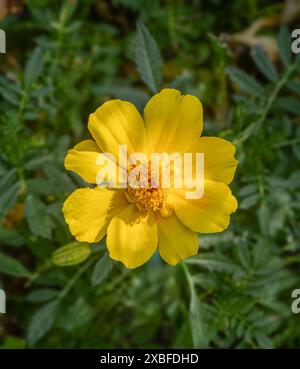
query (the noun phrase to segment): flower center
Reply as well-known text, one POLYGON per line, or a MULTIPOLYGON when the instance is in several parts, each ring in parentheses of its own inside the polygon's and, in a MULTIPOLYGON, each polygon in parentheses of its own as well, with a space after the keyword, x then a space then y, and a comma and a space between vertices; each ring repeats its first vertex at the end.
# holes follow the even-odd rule
MULTIPOLYGON (((125 194, 128 201, 135 204, 137 208, 141 211, 146 211, 151 209, 155 212, 159 213, 162 217, 167 217, 172 215, 174 211, 172 206, 167 200, 169 193, 169 188, 162 188, 161 185, 153 187, 151 187, 151 178, 150 167, 146 171, 148 175, 146 183, 148 185, 135 188, 128 185, 127 190, 125 194)), ((159 183, 159 182, 154 180, 154 183, 159 183)), ((140 176, 137 178, 140 179, 140 176)))
POLYGON ((164 189, 158 188, 142 188, 136 189, 128 187, 126 194, 127 199, 131 202, 135 204, 140 211, 146 211, 151 209, 155 212, 159 212, 164 218, 173 214, 173 210, 171 206, 167 203, 167 199, 168 191, 164 189))

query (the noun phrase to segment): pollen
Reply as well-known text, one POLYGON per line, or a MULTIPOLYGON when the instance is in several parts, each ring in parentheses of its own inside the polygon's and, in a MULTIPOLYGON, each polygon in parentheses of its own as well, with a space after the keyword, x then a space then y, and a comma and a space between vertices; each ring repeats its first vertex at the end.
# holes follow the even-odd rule
POLYGON ((140 211, 146 211, 151 209, 155 212, 157 212, 161 215, 165 217, 172 215, 173 211, 171 207, 167 202, 168 191, 164 189, 158 188, 140 188, 136 189, 128 187, 126 194, 127 199, 131 202, 135 204, 140 211))
MULTIPOLYGON (((149 162, 147 166, 143 169, 147 172, 147 179, 145 182, 146 186, 142 187, 134 188, 128 185, 125 195, 128 201, 135 204, 137 208, 141 211, 146 211, 150 210, 150 209, 164 217, 168 217, 174 213, 173 207, 171 205, 168 200, 169 190, 168 188, 163 188, 157 184, 162 183, 161 173, 159 172, 158 177, 151 177, 151 162, 149 162), (153 183, 156 187, 151 187, 153 183)), ((139 175, 137 179, 140 179, 139 175)), ((132 166, 130 169, 134 168, 132 166)))

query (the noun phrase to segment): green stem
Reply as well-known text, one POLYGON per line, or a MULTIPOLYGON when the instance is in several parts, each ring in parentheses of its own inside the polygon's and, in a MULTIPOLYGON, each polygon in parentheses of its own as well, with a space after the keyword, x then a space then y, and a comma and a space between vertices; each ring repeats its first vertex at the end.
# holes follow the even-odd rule
POLYGON ((187 266, 185 263, 181 263, 182 268, 187 280, 189 285, 190 295, 190 302, 192 299, 193 294, 195 294, 195 289, 193 281, 187 266))
POLYGON ((279 81, 276 85, 273 91, 269 97, 262 111, 260 118, 254 122, 248 127, 247 132, 240 140, 241 142, 248 140, 253 134, 257 134, 259 130, 265 121, 269 113, 271 108, 279 93, 283 87, 288 81, 291 76, 300 64, 300 58, 299 58, 292 64, 287 69, 279 81))
POLYGON ((288 140, 273 144, 272 147, 275 148, 279 148, 288 146, 298 144, 296 143, 300 143, 300 139, 290 139, 292 140, 288 140))
POLYGON ((269 98, 268 97, 267 103, 264 108, 261 117, 256 123, 256 124, 259 129, 264 122, 274 102, 283 86, 286 84, 290 77, 298 66, 298 61, 297 61, 289 67, 283 75, 276 86, 269 98))
POLYGON ((96 257, 92 258, 85 263, 74 275, 69 281, 68 283, 65 287, 60 293, 58 297, 59 300, 62 300, 69 292, 72 288, 73 286, 76 282, 81 276, 92 264, 96 259, 97 258, 98 260, 99 256, 97 254, 96 257))
POLYGON ((48 270, 51 266, 52 265, 52 261, 51 260, 47 260, 40 268, 38 268, 36 272, 29 276, 28 280, 26 284, 26 287, 30 287, 33 282, 44 272, 48 270))

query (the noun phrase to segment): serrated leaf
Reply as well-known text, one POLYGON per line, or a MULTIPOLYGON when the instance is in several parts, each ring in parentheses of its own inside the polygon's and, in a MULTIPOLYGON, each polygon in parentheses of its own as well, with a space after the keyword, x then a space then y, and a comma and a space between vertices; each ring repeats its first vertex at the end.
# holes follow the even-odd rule
POLYGON ((50 238, 51 236, 52 230, 54 226, 54 223, 51 217, 46 213, 47 207, 38 199, 32 195, 27 195, 25 202, 25 216, 31 231, 34 235, 39 236, 46 238, 50 238))
POLYGON ((251 56, 258 69, 259 69, 261 73, 271 81, 276 81, 278 78, 278 74, 274 64, 271 60, 267 55, 265 51, 260 47, 255 47, 251 49, 251 56))
POLYGON ((235 249, 236 250, 236 254, 241 264, 245 269, 246 270, 250 270, 252 265, 252 263, 251 254, 248 246, 244 244, 240 244, 242 245, 237 245, 235 249))
POLYGON ((282 229, 283 229, 284 224, 287 214, 287 213, 286 209, 282 208, 280 208, 274 212, 271 217, 269 227, 271 236, 275 236, 276 233, 282 229))
POLYGON ((289 30, 287 26, 283 25, 280 29, 278 36, 278 40, 280 56, 283 63, 286 68, 290 66, 292 54, 291 49, 291 38, 289 30))
POLYGON ((300 111, 300 100, 294 97, 283 97, 285 96, 277 98, 276 102, 274 105, 274 107, 276 107, 286 111, 293 114, 298 115, 300 111))
POLYGON ((95 266, 92 276, 91 281, 93 286, 95 286, 101 283, 107 276, 111 270, 114 264, 112 259, 111 259, 107 253, 105 253, 98 261, 95 266))
POLYGON ((268 204, 267 205, 266 201, 263 201, 258 211, 258 218, 260 227, 262 234, 268 235, 269 231, 270 216, 270 212, 268 204))
POLYGON ((75 187, 74 185, 66 173, 64 173, 54 166, 48 163, 44 165, 44 171, 46 175, 49 180, 49 184, 52 190, 52 193, 56 193, 59 194, 63 192, 71 192, 75 187))
POLYGON ((289 81, 286 85, 289 90, 291 91, 299 94, 300 92, 300 81, 298 80, 292 80, 294 81, 289 81))
POLYGON ((54 190, 53 186, 50 180, 43 178, 35 178, 27 180, 27 184, 28 192, 35 195, 49 195, 53 194, 54 190))
POLYGON ((260 197, 259 194, 255 193, 242 199, 242 200, 239 205, 239 208, 244 210, 253 207, 258 201, 260 197))
POLYGON ((19 104, 19 100, 15 93, 14 92, 9 90, 4 87, 0 86, 0 96, 1 96, 7 101, 11 104, 15 106, 18 106, 19 104))
POLYGON ((246 186, 240 188, 239 192, 239 196, 242 197, 251 195, 256 192, 257 192, 257 186, 254 184, 249 184, 245 185, 246 186))
POLYGON ((0 227, 0 241, 4 244, 14 246, 20 246, 25 243, 25 240, 24 239, 16 230, 12 229, 7 229, 1 226, 0 227))
POLYGON ((64 1, 63 4, 60 16, 60 22, 63 24, 65 24, 69 22, 74 14, 78 6, 78 0, 73 0, 71 1, 64 1))
POLYGON ((26 267, 22 265, 19 261, 12 257, 0 252, 0 272, 9 275, 16 277, 27 277, 31 274, 26 267))
POLYGON ((153 93, 158 92, 162 79, 162 59, 160 51, 154 39, 146 27, 142 22, 139 22, 137 26, 137 30, 135 48, 135 59, 138 70, 142 79, 153 93))
POLYGON ((66 331, 72 331, 86 325, 90 322, 93 317, 95 313, 93 309, 92 305, 88 304, 86 300, 81 296, 73 305, 68 306, 68 308, 60 314, 59 319, 58 317, 57 325, 66 331))
POLYGON ((194 290, 191 296, 190 311, 189 315, 191 327, 194 348, 204 348, 208 346, 208 338, 207 329, 206 316, 204 308, 195 291, 194 290))
POLYGON ((198 265, 206 268, 207 269, 211 271, 220 271, 232 273, 236 271, 237 267, 231 260, 223 255, 220 255, 212 253, 203 253, 205 254, 200 254, 196 257, 191 258, 186 260, 185 263, 187 264, 198 265))
POLYGON ((52 327, 56 318, 58 312, 59 306, 59 300, 54 300, 45 305, 36 312, 32 317, 29 324, 28 330, 27 339, 29 346, 32 346, 38 342, 52 327))
POLYGON ((8 187, 0 196, 0 217, 1 217, 5 216, 10 209, 14 206, 17 201, 19 195, 19 191, 21 186, 20 182, 18 182, 8 187))
POLYGON ((264 88, 263 87, 255 78, 243 71, 237 68, 233 67, 229 68, 227 68, 227 72, 230 78, 242 91, 246 93, 260 98, 265 96, 264 88))
POLYGON ((209 340, 209 335, 207 321, 207 316, 206 311, 203 304, 198 297, 195 288, 192 277, 186 265, 184 265, 184 271, 190 287, 190 297, 189 316, 190 326, 192 335, 193 347, 196 348, 204 348, 208 346, 209 340))
POLYGON ((41 98, 50 94, 51 93, 52 93, 56 90, 51 86, 47 87, 42 87, 35 90, 30 93, 30 97, 31 96, 35 98, 41 98))
POLYGON ((272 342, 265 334, 259 333, 255 333, 255 337, 260 347, 260 348, 265 349, 273 349, 274 347, 272 342))
POLYGON ((12 185, 16 178, 16 170, 14 169, 12 169, 9 171, 4 175, 3 176, 0 181, 0 193, 1 193, 8 189, 6 188, 11 185, 12 185))
POLYGON ((19 81, 12 81, 11 79, 1 76, 0 77, 0 86, 4 87, 5 89, 18 95, 20 95, 22 92, 22 90, 18 82, 19 81))
POLYGON ((31 302, 45 302, 57 297, 58 293, 59 293, 57 290, 48 288, 42 288, 44 289, 40 289, 32 291, 26 296, 26 301, 31 302))
POLYGON ((25 67, 24 78, 25 88, 28 89, 31 85, 35 83, 39 77, 43 69, 44 60, 43 56, 43 52, 41 48, 37 47, 31 54, 30 57, 27 62, 25 67))

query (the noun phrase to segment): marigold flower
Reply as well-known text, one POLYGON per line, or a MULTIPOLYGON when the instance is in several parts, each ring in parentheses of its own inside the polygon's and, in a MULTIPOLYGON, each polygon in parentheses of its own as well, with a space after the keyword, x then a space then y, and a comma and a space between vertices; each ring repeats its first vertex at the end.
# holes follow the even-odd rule
POLYGON ((71 232, 78 241, 92 243, 98 242, 107 234, 106 244, 111 258, 122 262, 128 268, 135 268, 147 262, 157 249, 164 260, 173 266, 185 258, 198 254, 199 243, 197 233, 208 233, 221 232, 228 227, 231 215, 237 208, 237 203, 228 186, 234 177, 237 161, 234 157, 235 147, 228 141, 215 137, 200 137, 203 127, 203 112, 201 102, 193 95, 181 95, 180 91, 173 89, 164 89, 150 99, 144 110, 144 120, 131 102, 116 100, 112 100, 103 104, 89 117, 88 128, 94 140, 85 140, 69 151, 65 159, 66 169, 76 172, 88 183, 95 184, 99 167, 96 163, 100 153, 111 153, 118 159, 120 145, 127 145, 129 155, 133 153, 146 153, 148 158, 150 153, 204 153, 204 193, 201 198, 187 199, 184 188, 134 188, 112 189, 99 187, 79 189, 73 192, 64 203, 63 213, 71 232))

